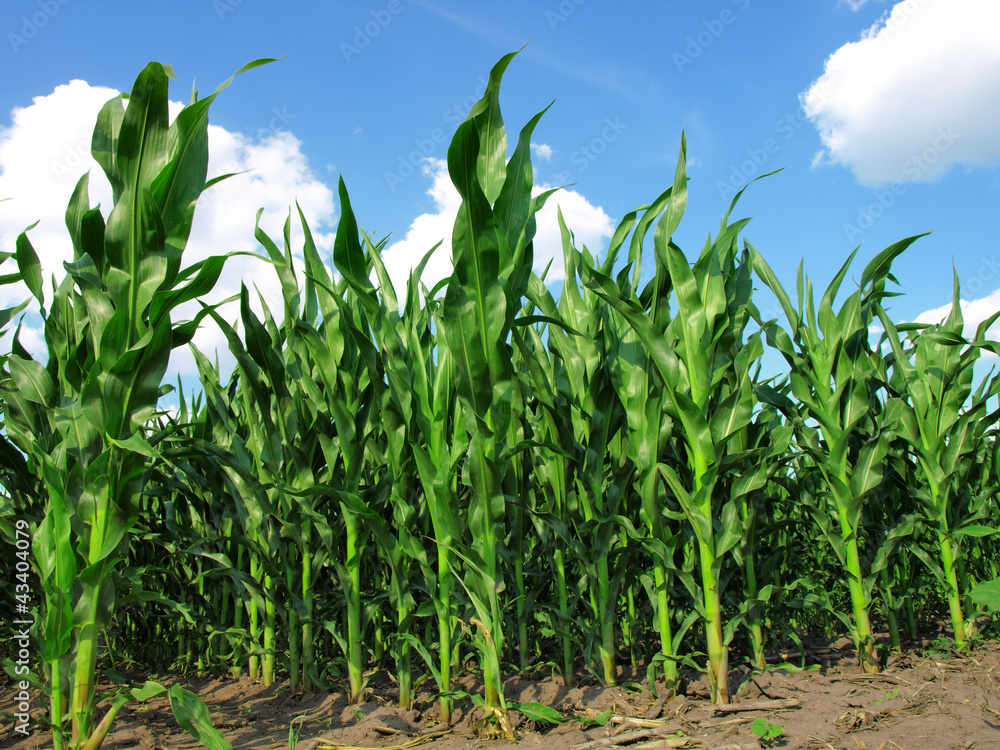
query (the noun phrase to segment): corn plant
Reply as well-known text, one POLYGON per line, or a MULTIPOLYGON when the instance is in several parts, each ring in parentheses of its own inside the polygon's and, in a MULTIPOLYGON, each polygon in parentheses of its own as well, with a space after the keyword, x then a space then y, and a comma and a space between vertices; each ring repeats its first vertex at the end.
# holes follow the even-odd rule
MULTIPOLYGON (((3 512, 0 512, 0 532, 8 543, 15 544, 16 535, 13 523, 9 520, 15 508, 26 509, 31 505, 29 498, 38 492, 34 487, 37 482, 23 456, 11 443, 5 431, 0 428, 0 484, 5 492, 0 497, 3 512)), ((0 276, 0 286, 11 285, 23 280, 33 288, 41 288, 41 274, 40 263, 26 236, 14 253, 0 253, 0 267, 13 257, 18 270, 0 276)), ((7 335, 9 323, 32 301, 28 298, 14 306, 0 310, 0 336, 7 335)), ((27 359, 27 354, 20 345, 20 323, 13 333, 12 351, 27 359)), ((0 373, 6 373, 8 356, 0 354, 0 373)), ((6 419, 7 406, 5 400, 0 400, 0 408, 6 419)))
POLYGON ((812 286, 799 267, 798 283, 799 311, 795 310, 786 292, 760 254, 750 245, 754 268, 777 298, 791 326, 791 336, 772 321, 765 324, 769 343, 782 354, 790 368, 791 392, 819 427, 813 427, 802 420, 789 400, 764 387, 757 392, 796 422, 800 445, 812 457, 823 481, 821 491, 829 500, 828 510, 817 498, 805 494, 810 512, 824 537, 829 541, 847 576, 854 621, 847 619, 865 672, 879 671, 868 610, 875 571, 862 569, 859 538, 866 496, 881 482, 888 438, 878 421, 876 392, 884 380, 882 357, 870 346, 868 328, 875 316, 877 303, 884 295, 892 261, 918 238, 913 236, 885 248, 865 267, 858 290, 847 299, 838 313, 833 310, 833 302, 857 250, 850 255, 824 293, 817 312, 814 303, 812 286))
MULTIPOLYGON (((417 582, 416 569, 429 567, 427 554, 417 536, 423 516, 417 503, 417 469, 409 447, 410 431, 415 428, 412 389, 413 362, 401 334, 403 324, 395 291, 379 255, 383 242, 376 245, 364 234, 364 253, 357 242, 357 229, 346 188, 341 181, 341 196, 344 215, 342 223, 352 239, 349 263, 341 252, 339 267, 344 269, 344 278, 359 296, 361 312, 379 351, 376 374, 385 369, 387 387, 379 389, 379 450, 383 455, 377 460, 386 467, 382 479, 388 499, 388 510, 380 514, 366 505, 352 500, 352 505, 374 535, 379 555, 390 572, 388 595, 395 617, 396 630, 393 648, 400 706, 409 709, 413 702, 411 657, 414 598, 410 590, 417 582), (378 295, 368 281, 374 269, 380 286, 378 295)), ((407 321, 417 314, 415 280, 412 276, 404 314, 407 321)), ((324 276, 323 287, 328 281, 325 270, 313 266, 312 273, 324 276)))
MULTIPOLYGON (((455 551, 463 536, 457 484, 459 463, 465 453, 464 428, 457 417, 456 365, 447 347, 434 347, 432 332, 433 315, 430 302, 419 314, 408 316, 403 335, 411 360, 412 385, 401 394, 412 399, 413 410, 408 442, 413 455, 430 519, 434 542, 436 564, 421 563, 421 568, 437 619, 438 637, 437 660, 433 658, 426 646, 415 639, 412 643, 435 678, 440 694, 440 717, 442 722, 450 724, 453 705, 451 694, 457 604, 455 597, 458 569, 458 561, 455 551)), ((408 300, 415 300, 417 274, 410 277, 408 300)), ((398 374, 390 371, 397 383, 398 374)))
POLYGON ((469 436, 468 464, 462 478, 473 494, 468 523, 473 532, 473 543, 462 551, 471 570, 464 583, 477 612, 477 643, 484 673, 486 708, 497 716, 506 734, 510 734, 499 673, 504 637, 498 594, 503 586, 502 571, 498 565, 504 533, 505 502, 502 485, 502 466, 512 451, 505 443, 511 419, 512 353, 508 339, 531 273, 535 202, 531 194, 530 137, 541 111, 523 129, 513 154, 506 164, 506 138, 498 102, 500 80, 514 53, 506 56, 492 69, 486 92, 457 131, 448 152, 449 172, 462 200, 454 228, 452 252, 454 272, 446 288, 440 320, 444 342, 456 364, 463 423, 469 436))
MULTIPOLYGON (((554 614, 550 619, 553 631, 558 636, 562 676, 565 686, 574 683, 573 609, 567 577, 567 556, 572 544, 569 507, 572 478, 572 461, 577 452, 570 402, 559 389, 569 385, 563 360, 552 351, 558 349, 553 343, 565 329, 562 324, 549 328, 549 348, 543 343, 542 336, 548 324, 543 322, 542 327, 528 326, 512 330, 512 339, 520 351, 532 389, 532 395, 537 412, 534 421, 534 435, 537 446, 534 456, 536 503, 533 513, 540 544, 544 545, 555 584, 554 614)), ((555 301, 539 276, 532 274, 528 294, 546 319, 561 320, 555 301)))
POLYGON ((739 542, 738 497, 722 503, 714 497, 728 441, 751 415, 755 401, 749 374, 753 362, 764 353, 757 335, 743 341, 744 328, 749 321, 750 283, 748 253, 736 264, 736 235, 744 222, 727 226, 728 211, 718 238, 708 243, 692 269, 671 238, 681 219, 686 204, 685 141, 682 136, 680 156, 668 205, 654 232, 658 285, 637 299, 634 291, 625 291, 604 274, 587 270, 582 279, 626 320, 644 345, 661 381, 668 416, 681 430, 684 460, 679 464, 659 463, 657 467, 688 521, 697 541, 709 662, 713 701, 729 702, 727 645, 720 599, 720 577, 724 556, 739 542), (666 326, 662 322, 669 317, 664 292, 674 290, 679 312, 666 326))
MULTIPOLYGON (((337 494, 344 516, 347 533, 350 596, 348 605, 351 688, 351 702, 360 700, 361 679, 360 632, 360 556, 357 540, 362 529, 374 534, 379 551, 390 570, 389 597, 397 618, 396 665, 401 704, 408 707, 411 700, 410 643, 407 638, 413 601, 409 591, 411 560, 419 544, 406 525, 415 518, 408 510, 415 469, 405 459, 405 407, 399 407, 398 390, 385 384, 385 361, 395 355, 397 366, 402 356, 396 329, 399 318, 395 295, 378 255, 380 248, 373 245, 366 234, 363 247, 346 187, 342 179, 339 187, 342 213, 334 248, 334 265, 343 275, 337 292, 333 291, 331 278, 311 245, 307 254, 307 277, 315 283, 320 294, 325 340, 311 332, 306 339, 320 370, 326 400, 338 434, 338 444, 347 480, 337 494), (360 492, 359 471, 362 462, 377 463, 380 470, 384 468, 391 508, 397 522, 395 534, 391 524, 377 514, 360 492), (370 458, 371 435, 379 421, 385 440, 385 454, 374 461, 370 458), (391 300, 389 307, 380 299, 370 280, 373 260, 384 284, 383 299, 391 300), (373 339, 382 344, 381 354, 376 350, 373 339)), ((331 466, 335 457, 332 440, 324 448, 331 466)), ((348 579, 340 575, 346 588, 348 579)))
MULTIPOLYGON (((198 197, 207 186, 207 115, 209 106, 228 81, 206 99, 193 99, 170 124, 167 111, 168 67, 153 62, 139 74, 125 108, 122 97, 114 97, 100 110, 91 151, 112 184, 114 203, 106 224, 99 210, 88 205, 88 175, 78 182, 65 217, 74 248, 74 260, 65 265, 67 275, 54 289, 48 311, 37 268, 22 274, 43 310, 48 361, 43 367, 21 349, 12 355, 4 385, 8 434, 41 478, 46 514, 34 537, 34 553, 45 589, 44 657, 50 677, 53 742, 57 748, 96 748, 101 744, 119 707, 130 697, 142 697, 150 691, 125 690, 100 722, 95 722, 96 700, 95 680, 100 636, 113 617, 116 579, 129 550, 130 533, 139 516, 145 466, 160 456, 144 425, 154 413, 171 350, 190 341, 199 319, 175 325, 170 316, 178 305, 211 291, 226 258, 213 257, 181 270, 181 263, 198 197)), ((213 747, 229 746, 206 722, 204 707, 177 688, 169 693, 180 723, 213 747)), ((35 254, 25 233, 17 242, 27 270, 36 267, 35 254)), ((265 62, 256 60, 239 72, 265 62)))
MULTIPOLYGON (((613 417, 619 402, 601 348, 601 334, 604 318, 597 295, 578 289, 575 283, 564 285, 559 304, 559 316, 576 334, 570 335, 550 330, 550 342, 565 366, 567 377, 559 385, 570 408, 574 439, 570 502, 578 507, 577 517, 572 519, 576 537, 581 543, 577 558, 587 574, 587 594, 595 627, 588 636, 585 651, 596 650, 600 678, 605 685, 616 685, 617 675, 614 617, 616 598, 612 594, 610 557, 614 534, 612 511, 605 489, 605 476, 610 443, 621 422, 613 417)), ((561 225, 566 278, 575 278, 581 256, 573 246, 567 229, 561 225)))
POLYGON ((983 348, 998 353, 1000 345, 985 339, 986 331, 1000 315, 995 314, 979 324, 975 340, 968 342, 962 336, 964 326, 958 277, 956 272, 952 307, 943 323, 926 327, 911 325, 896 327, 882 306, 875 308, 892 350, 893 385, 899 394, 889 399, 886 407, 895 430, 914 454, 922 481, 910 490, 920 505, 922 519, 937 539, 938 555, 935 561, 916 550, 945 590, 956 646, 963 648, 968 635, 962 601, 968 596, 967 587, 960 585, 958 572, 962 557, 963 537, 992 536, 997 530, 983 524, 985 512, 968 501, 969 495, 962 491, 984 435, 1000 414, 987 414, 987 401, 1000 391, 1000 381, 985 382, 973 392, 973 368, 983 348), (911 347, 905 351, 898 335, 904 330, 910 333, 911 347))
MULTIPOLYGON (((259 661, 262 651, 252 646, 261 633, 245 628, 248 602, 256 613, 266 610, 261 590, 248 571, 250 554, 258 560, 266 556, 255 540, 263 536, 260 528, 273 518, 265 489, 258 484, 238 409, 238 373, 229 378, 228 388, 221 384, 218 363, 212 363, 191 345, 200 376, 201 393, 188 404, 180 380, 177 389, 179 405, 175 413, 165 413, 156 420, 165 434, 158 447, 166 462, 152 467, 147 497, 156 498, 140 523, 145 558, 157 562, 165 551, 171 559, 192 557, 201 570, 199 613, 207 628, 208 671, 228 666, 234 678, 241 675, 248 659, 259 661), (178 508, 187 508, 186 518, 180 514, 178 508)), ((153 639, 159 648, 167 645, 159 639, 153 639)), ((190 589, 183 579, 176 584, 190 589)), ((149 597, 148 589, 140 596, 149 597)))

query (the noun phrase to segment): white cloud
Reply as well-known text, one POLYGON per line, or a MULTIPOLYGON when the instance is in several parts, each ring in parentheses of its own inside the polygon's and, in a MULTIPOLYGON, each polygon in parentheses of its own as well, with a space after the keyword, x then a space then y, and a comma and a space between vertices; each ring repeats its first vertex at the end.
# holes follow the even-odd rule
POLYGON ((434 211, 417 216, 412 222, 403 239, 388 245, 381 256, 397 296, 401 303, 405 296, 410 271, 437 242, 442 242, 429 260, 421 277, 421 283, 430 289, 440 280, 450 275, 452 269, 451 258, 451 241, 453 226, 462 199, 450 181, 445 160, 428 158, 423 165, 423 174, 431 178, 432 183, 427 193, 433 199, 434 211))
MULTIPOLYGON (((436 242, 443 241, 427 263, 421 281, 428 289, 451 273, 451 246, 452 230, 461 200, 448 175, 446 161, 439 159, 426 159, 423 171, 433 182, 427 192, 433 198, 434 210, 414 218, 403 240, 390 244, 381 254, 398 298, 402 301, 410 271, 436 242)), ((601 207, 592 205, 581 193, 564 189, 551 196, 536 217, 536 234, 533 242, 535 270, 540 273, 551 260, 556 259, 545 281, 552 282, 563 279, 562 247, 557 218, 557 207, 561 207, 566 225, 574 233, 577 247, 587 246, 594 253, 603 248, 616 227, 601 207)), ((536 185, 532 191, 535 195, 552 187, 547 185, 536 185)))
MULTIPOLYGON (((964 337, 968 339, 974 339, 978 326, 984 321, 1000 310, 1000 288, 987 296, 971 300, 960 299, 960 303, 964 324, 964 337)), ((948 304, 937 308, 926 311, 917 316, 915 322, 926 324, 938 324, 943 322, 951 312, 952 305, 948 304)), ((987 332, 986 337, 995 340, 1000 339, 1000 321, 993 324, 987 332)))
POLYGON ((545 160, 546 161, 550 161, 553 154, 553 149, 547 144, 530 143, 530 149, 537 157, 545 160))
MULTIPOLYGON (((90 158, 89 147, 96 116, 105 102, 119 92, 75 80, 35 99, 31 105, 12 110, 9 126, 0 128, 0 198, 12 198, 0 204, 0 251, 13 251, 17 235, 36 220, 40 224, 28 234, 42 264, 47 289, 50 274, 62 275, 62 261, 71 259, 72 248, 64 222, 65 208, 78 178, 89 169, 91 205, 100 203, 106 219, 112 205, 111 190, 99 166, 90 158)), ((210 188, 200 199, 185 257, 185 264, 234 250, 256 252, 259 247, 253 235, 257 209, 264 208, 260 226, 281 246, 282 228, 290 206, 299 201, 322 255, 327 258, 332 247, 333 192, 313 175, 297 139, 289 132, 268 130, 265 137, 258 139, 209 125, 209 176, 244 171, 210 188)), ((238 292, 242 280, 252 289, 256 283, 277 316, 281 315, 279 285, 270 266, 246 257, 230 258, 215 290, 203 300, 214 303, 238 292)), ((217 345, 224 369, 232 364, 222 333, 213 325, 203 325, 194 342, 212 359, 217 345)), ((168 378, 196 372, 191 353, 186 348, 173 353, 168 378)), ((0 306, 9 306, 29 296, 22 285, 0 287, 0 306)), ((302 248, 297 213, 292 213, 292 249, 302 248)), ((177 320, 193 316, 200 306, 192 301, 174 316, 177 320)), ((23 340, 41 348, 28 348, 35 356, 45 351, 38 336, 29 337, 26 330, 23 340)), ((229 306, 224 316, 235 323, 239 309, 229 306)), ((183 107, 179 102, 170 102, 171 118, 183 107)))
POLYGON ((872 186, 895 181, 929 181, 941 177, 951 166, 984 167, 1000 164, 1000 130, 995 126, 1000 116, 1000 47, 996 40, 996 29, 1000 24, 1000 4, 992 0, 907 0, 898 3, 856 41, 844 45, 826 60, 823 75, 800 97, 806 113, 820 132, 825 151, 814 163, 835 162, 852 170, 861 184, 872 186))
MULTIPOLYGON (((536 216, 537 227, 534 242, 534 268, 540 272, 550 261, 554 261, 546 279, 547 283, 563 280, 565 274, 562 259, 562 243, 558 220, 557 208, 561 209, 566 226, 573 233, 577 249, 586 245, 593 255, 604 249, 614 232, 615 224, 602 208, 591 204, 581 193, 564 188, 550 197, 536 216)), ((533 189, 535 194, 551 189, 551 185, 543 184, 533 189)))
MULTIPOLYGON (((110 89, 90 86, 83 81, 76 80, 58 87, 48 96, 36 97, 31 106, 13 109, 10 125, 0 128, 0 197, 11 199, 0 205, 0 249, 13 252, 16 236, 37 220, 39 225, 28 234, 41 259, 44 277, 62 270, 62 260, 72 260, 72 248, 64 222, 65 209, 76 183, 84 172, 91 169, 90 192, 92 203, 101 203, 106 212, 111 203, 111 191, 106 181, 97 177, 101 170, 90 157, 90 142, 97 113, 106 101, 118 93, 110 89)), ((0 292, 4 305, 24 297, 24 288, 5 287, 0 292)))

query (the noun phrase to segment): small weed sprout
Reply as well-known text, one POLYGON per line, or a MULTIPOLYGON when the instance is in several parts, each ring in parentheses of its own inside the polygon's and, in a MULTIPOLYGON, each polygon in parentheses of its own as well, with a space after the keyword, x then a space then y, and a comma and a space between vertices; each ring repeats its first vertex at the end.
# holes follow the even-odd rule
POLYGON ((764 717, 760 717, 755 720, 751 727, 752 732, 757 736, 762 747, 769 747, 776 740, 785 734, 784 728, 776 724, 772 724, 764 717))

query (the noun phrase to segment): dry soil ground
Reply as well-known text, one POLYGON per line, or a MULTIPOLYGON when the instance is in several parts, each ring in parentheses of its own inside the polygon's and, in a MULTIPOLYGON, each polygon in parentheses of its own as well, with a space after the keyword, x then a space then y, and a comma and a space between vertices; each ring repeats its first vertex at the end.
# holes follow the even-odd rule
MULTIPOLYGON (((731 671, 735 710, 719 711, 708 704, 704 677, 682 683, 680 695, 653 698, 637 675, 623 670, 621 682, 632 687, 604 688, 581 676, 581 685, 567 689, 559 678, 511 679, 504 685, 508 702, 533 701, 558 708, 565 716, 592 717, 610 710, 613 717, 603 726, 588 726, 574 719, 557 726, 535 724, 516 712, 512 716, 517 743, 523 747, 568 750, 603 740, 602 745, 638 747, 743 748, 770 747, 851 750, 940 750, 1000 748, 1000 643, 993 641, 962 658, 914 648, 892 657, 882 675, 862 675, 844 642, 814 651, 808 660, 817 666, 804 672, 776 668, 755 675, 740 667, 731 671), (782 736, 765 744, 752 731, 754 721, 760 717, 784 730, 782 736)), ((437 708, 426 682, 418 691, 417 707, 406 712, 392 706, 396 695, 390 680, 378 675, 371 681, 364 704, 350 707, 341 692, 290 695, 284 683, 265 688, 246 679, 204 680, 177 678, 206 701, 216 725, 237 750, 289 748, 289 722, 302 715, 296 749, 307 750, 347 746, 378 747, 422 745, 429 750, 487 749, 502 750, 510 741, 485 737, 479 732, 482 715, 463 702, 457 721, 446 734, 436 735, 437 708)), ((103 747, 109 749, 197 748, 199 744, 179 729, 165 700, 123 709, 103 747)), ((9 703, 13 688, 8 684, 0 690, 4 699, 0 746, 22 749, 51 748, 51 740, 38 728, 30 739, 15 739, 10 733, 9 703)), ((478 687, 471 676, 461 680, 461 688, 475 693, 478 687)))

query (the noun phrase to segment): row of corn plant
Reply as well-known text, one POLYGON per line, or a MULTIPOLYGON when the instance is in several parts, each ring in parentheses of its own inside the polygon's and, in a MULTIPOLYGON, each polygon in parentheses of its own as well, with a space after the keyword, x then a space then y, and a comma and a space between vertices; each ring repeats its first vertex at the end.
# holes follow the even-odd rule
MULTIPOLYGON (((82 180, 66 213, 75 257, 47 297, 27 233, 9 256, 19 268, 0 282, 23 281, 42 308, 49 360, 32 361, 16 335, 3 367, 4 440, 0 445, 5 508, 34 522, 34 562, 47 594, 36 628, 56 747, 98 747, 122 702, 163 689, 125 687, 98 721, 94 686, 105 638, 108 662, 246 675, 267 685, 287 675, 291 691, 321 689, 342 680, 351 703, 362 702, 373 672, 390 674, 403 707, 414 705, 422 675, 430 675, 441 721, 450 723, 456 699, 472 698, 484 727, 511 736, 504 675, 551 668, 569 684, 585 673, 615 685, 621 668, 646 662, 649 685, 677 689, 684 666, 707 672, 714 702, 730 701, 730 663, 741 653, 754 668, 810 630, 850 633, 865 671, 879 670, 876 630, 883 622, 896 648, 943 604, 959 649, 990 616, 990 581, 997 577, 996 378, 971 385, 981 351, 999 353, 984 321, 972 340, 964 338, 957 281, 952 312, 939 326, 894 325, 887 311, 892 264, 916 238, 896 243, 875 256, 839 310, 834 307, 855 250, 815 305, 811 282, 799 268, 797 309, 756 247, 740 238, 748 220, 730 221, 737 197, 692 263, 674 240, 687 205, 686 140, 670 188, 623 217, 602 257, 578 245, 559 211, 563 287, 556 293, 534 269, 536 214, 554 192, 535 189, 529 143, 545 109, 529 120, 509 149, 499 102, 500 81, 514 54, 503 57, 448 149, 448 170, 461 198, 450 247, 430 247, 401 290, 393 289, 378 241, 361 231, 343 179, 332 259, 321 257, 301 210, 302 248, 291 246, 291 214, 277 243, 256 225, 253 232, 282 295, 281 310, 270 309, 261 290, 242 288, 230 307, 203 305, 193 320, 175 324, 170 313, 211 291, 227 258, 213 257, 181 270, 181 255, 206 178, 208 99, 196 99, 168 124, 165 68, 152 64, 140 76, 126 106, 115 98, 100 115, 93 148, 116 193, 106 224, 82 180), (190 398, 162 381, 169 357, 207 319, 222 329, 237 366, 230 375, 195 348, 200 386, 190 398), (787 321, 763 320, 754 299, 755 277, 776 295, 787 321), (453 273, 428 290, 421 273, 434 252, 450 252, 453 273), (459 690, 455 676, 474 662, 482 679, 482 695, 459 690), (762 362, 767 346, 779 353, 788 371, 765 378, 762 362), (181 613, 182 618, 140 615, 139 604, 181 613), (171 392, 179 408, 162 408, 171 392)), ((212 748, 226 746, 187 693, 170 689, 181 723, 212 748)), ((5 326, 24 306, 3 312, 5 326)))

